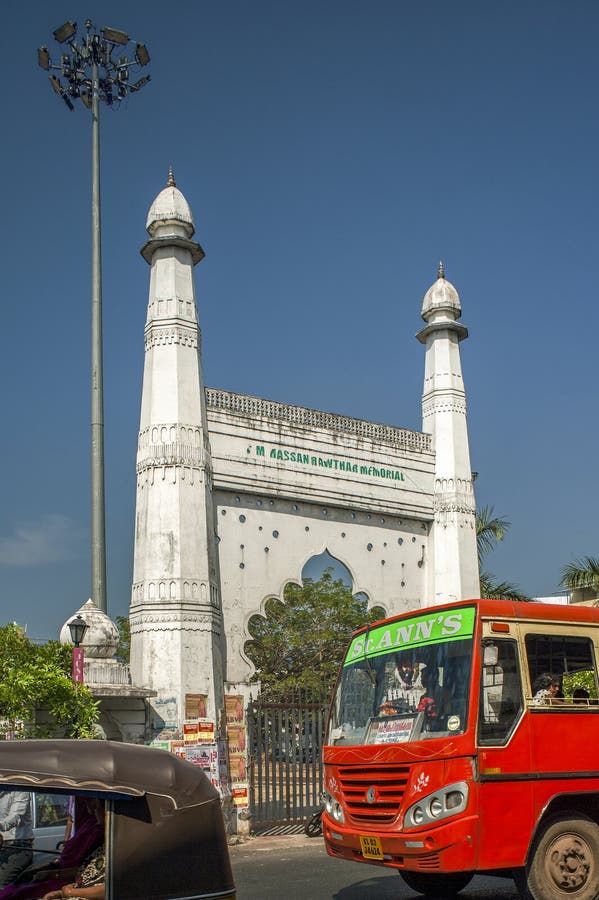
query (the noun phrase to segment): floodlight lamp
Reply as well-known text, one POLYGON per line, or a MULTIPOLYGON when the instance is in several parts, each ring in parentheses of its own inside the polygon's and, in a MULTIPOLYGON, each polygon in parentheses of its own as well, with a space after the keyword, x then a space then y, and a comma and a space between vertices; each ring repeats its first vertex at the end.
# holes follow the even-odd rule
POLYGON ((40 67, 47 71, 49 70, 50 66, 50 59, 47 47, 43 46, 38 49, 38 63, 40 67))
POLYGON ((140 66, 144 66, 148 64, 150 60, 150 56, 146 46, 142 43, 137 43, 136 45, 135 56, 137 61, 140 66))
POLYGON ((130 91, 138 91, 146 85, 151 79, 150 75, 146 75, 130 86, 130 91))
POLYGON ((85 90, 80 92, 80 97, 86 108, 91 109, 92 105, 92 100, 91 95, 89 91, 85 90))
POLYGON ((73 111, 74 110, 74 106, 70 99, 66 93, 62 93, 62 97, 69 110, 73 111))
POLYGON ((124 32, 120 30, 108 27, 105 27, 101 30, 105 40, 122 45, 127 44, 129 40, 129 36, 124 32))
POLYGON ((76 33, 77 22, 67 21, 53 32, 54 37, 57 42, 62 43, 66 41, 76 33))
POLYGON ((81 644, 88 628, 87 624, 79 614, 68 623, 68 626, 72 643, 77 647, 81 644))
POLYGON ((63 92, 62 86, 59 80, 55 75, 49 76, 49 80, 53 88, 56 93, 62 96, 63 92))

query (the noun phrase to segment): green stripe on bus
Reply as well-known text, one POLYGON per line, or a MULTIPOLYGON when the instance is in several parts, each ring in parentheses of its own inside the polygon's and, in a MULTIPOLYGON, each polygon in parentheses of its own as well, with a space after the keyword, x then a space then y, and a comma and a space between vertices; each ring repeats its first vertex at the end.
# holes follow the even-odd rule
POLYGON ((390 652, 404 650, 473 637, 476 607, 465 607, 457 610, 448 610, 438 613, 432 611, 377 627, 359 635, 352 641, 344 662, 345 667, 364 657, 374 657, 390 652))

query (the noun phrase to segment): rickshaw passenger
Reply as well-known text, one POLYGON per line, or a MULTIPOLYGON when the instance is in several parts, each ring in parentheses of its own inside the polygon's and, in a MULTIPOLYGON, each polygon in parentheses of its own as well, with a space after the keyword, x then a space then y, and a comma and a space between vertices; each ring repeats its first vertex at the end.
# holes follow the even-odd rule
POLYGON ((45 862, 30 866, 21 872, 13 883, 0 890, 0 900, 28 900, 39 897, 52 889, 57 889, 74 878, 77 873, 77 868, 104 839, 103 802, 93 798, 85 798, 81 804, 81 811, 77 818, 77 827, 74 836, 65 842, 58 858, 53 862, 45 862))
POLYGON ((17 791, 0 792, 0 887, 10 884, 32 861, 33 834, 31 793, 27 792, 17 791))
POLYGON ((42 900, 62 900, 62 898, 70 898, 70 900, 104 900, 105 894, 105 848, 103 844, 94 850, 81 865, 77 877, 74 882, 65 885, 59 890, 51 891, 43 895, 42 900))

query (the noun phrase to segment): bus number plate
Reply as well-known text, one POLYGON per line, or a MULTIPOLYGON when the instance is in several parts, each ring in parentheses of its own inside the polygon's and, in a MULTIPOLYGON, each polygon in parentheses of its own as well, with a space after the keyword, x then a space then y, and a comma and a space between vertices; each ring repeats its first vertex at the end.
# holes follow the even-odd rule
POLYGON ((383 860, 383 855, 381 842, 379 838, 375 836, 360 836, 360 841, 363 858, 379 860, 383 860))

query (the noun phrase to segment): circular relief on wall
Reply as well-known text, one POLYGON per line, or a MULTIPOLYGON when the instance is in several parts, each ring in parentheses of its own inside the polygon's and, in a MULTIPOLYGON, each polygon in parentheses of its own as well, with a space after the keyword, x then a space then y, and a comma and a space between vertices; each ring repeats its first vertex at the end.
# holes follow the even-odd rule
POLYGON ((368 543, 366 548, 368 551, 372 551, 373 547, 373 545, 372 543, 368 543))
POLYGON ((242 514, 239 516, 239 520, 241 523, 245 523, 246 521, 246 516, 242 514))
POLYGON ((272 535, 274 538, 278 538, 279 536, 279 532, 276 530, 275 529, 272 533, 272 535))

